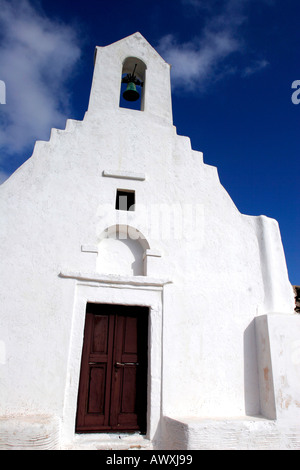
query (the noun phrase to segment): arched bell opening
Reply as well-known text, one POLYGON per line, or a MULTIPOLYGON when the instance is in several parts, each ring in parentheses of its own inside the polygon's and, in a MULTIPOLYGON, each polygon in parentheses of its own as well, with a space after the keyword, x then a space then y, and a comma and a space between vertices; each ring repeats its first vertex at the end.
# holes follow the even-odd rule
POLYGON ((144 100, 145 78, 146 67, 145 63, 141 60, 135 57, 129 57, 125 59, 123 64, 121 80, 120 107, 144 111, 144 100))

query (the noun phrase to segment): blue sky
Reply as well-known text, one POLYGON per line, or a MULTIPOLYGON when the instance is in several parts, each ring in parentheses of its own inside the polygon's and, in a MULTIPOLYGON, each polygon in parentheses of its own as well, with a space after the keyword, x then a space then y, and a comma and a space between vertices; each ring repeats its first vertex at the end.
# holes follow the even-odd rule
POLYGON ((108 1, 32 0, 0 0, 0 80, 6 84, 5 101, 0 97, 0 184, 31 156, 35 140, 49 140, 51 127, 64 128, 67 118, 82 120, 87 108, 93 71, 93 57, 95 45, 104 46, 139 31, 172 67, 173 120, 179 134, 190 137, 193 149, 204 152, 204 162, 217 167, 221 182, 241 213, 252 215, 266 215, 274 218, 279 222, 291 284, 300 284, 299 230, 300 120, 300 67, 300 0, 294 0, 112 0, 108 1))

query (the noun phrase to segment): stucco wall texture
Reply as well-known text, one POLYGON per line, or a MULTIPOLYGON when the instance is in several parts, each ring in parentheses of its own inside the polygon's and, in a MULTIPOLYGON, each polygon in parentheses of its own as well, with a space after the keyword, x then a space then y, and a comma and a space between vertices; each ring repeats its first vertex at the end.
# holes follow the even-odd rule
MULTIPOLYGON (((147 305, 150 309, 148 392, 148 430, 145 439, 156 448, 213 448, 213 441, 226 448, 300 448, 299 422, 300 412, 300 318, 294 311, 294 294, 289 281, 278 223, 264 216, 253 217, 241 214, 219 181, 217 169, 204 163, 202 153, 192 149, 189 138, 177 134, 172 118, 170 67, 138 32, 109 46, 96 48, 94 74, 89 105, 83 121, 68 120, 64 130, 52 129, 49 142, 37 141, 33 154, 0 188, 0 258, 2 267, 0 277, 0 397, 0 448, 26 445, 31 433, 36 434, 36 424, 30 427, 30 418, 39 422, 47 435, 45 449, 53 436, 53 448, 65 448, 79 442, 74 430, 86 301, 147 305), (119 107, 122 64, 127 57, 135 57, 146 65, 142 111, 119 107), (134 211, 116 211, 115 206, 117 189, 136 192, 134 211), (12 439, 12 430, 24 423, 23 444, 12 439), (103 88, 102 77, 108 69, 111 77, 103 88)), ((93 435, 93 445, 100 446, 105 436, 93 435)))

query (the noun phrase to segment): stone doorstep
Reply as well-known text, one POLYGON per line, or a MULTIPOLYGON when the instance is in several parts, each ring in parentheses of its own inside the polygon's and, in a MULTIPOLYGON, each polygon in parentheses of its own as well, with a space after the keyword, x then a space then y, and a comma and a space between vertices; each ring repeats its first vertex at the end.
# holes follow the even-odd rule
POLYGON ((117 434, 111 433, 113 434, 77 434, 71 444, 66 446, 67 450, 137 450, 152 450, 152 442, 143 436, 139 434, 135 433, 131 434, 124 434, 124 435, 116 433, 117 434))
POLYGON ((60 442, 60 423, 58 418, 52 416, 42 415, 13 415, 15 416, 0 417, 0 450, 99 450, 152 450, 152 443, 146 437, 137 433, 107 433, 76 434, 72 442, 65 444, 60 442))

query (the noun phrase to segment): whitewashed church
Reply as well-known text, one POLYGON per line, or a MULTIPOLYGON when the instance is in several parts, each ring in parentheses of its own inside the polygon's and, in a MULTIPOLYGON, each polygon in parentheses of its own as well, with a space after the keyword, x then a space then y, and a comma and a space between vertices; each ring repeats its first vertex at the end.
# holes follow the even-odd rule
POLYGON ((300 316, 294 312, 294 299, 277 222, 264 216, 253 217, 241 214, 219 181, 217 169, 204 163, 202 153, 192 149, 189 138, 177 134, 172 118, 170 67, 139 32, 106 47, 96 47, 94 73, 88 109, 82 121, 68 120, 64 131, 53 128, 49 142, 37 141, 33 154, 0 188, 0 449, 300 449, 300 316), (110 80, 102 83, 109 70, 110 80))

